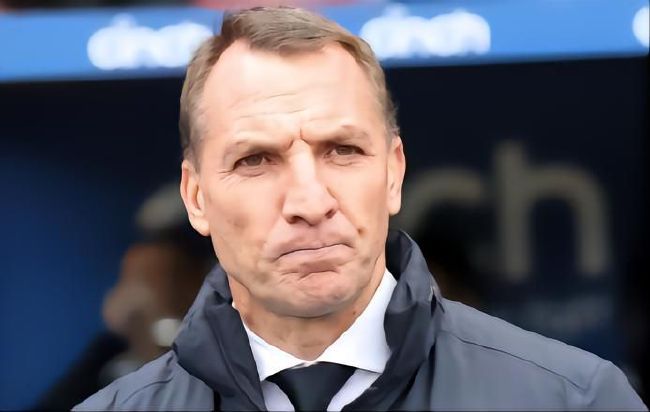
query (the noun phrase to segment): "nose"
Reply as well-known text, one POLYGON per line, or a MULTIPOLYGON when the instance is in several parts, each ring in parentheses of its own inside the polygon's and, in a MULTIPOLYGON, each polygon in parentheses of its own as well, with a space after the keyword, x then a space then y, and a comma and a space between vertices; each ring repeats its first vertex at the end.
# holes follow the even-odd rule
POLYGON ((292 157, 288 168, 290 174, 285 192, 285 197, 282 212, 283 216, 288 223, 293 224, 304 222, 311 226, 315 226, 324 221, 334 216, 338 210, 338 202, 328 189, 328 185, 319 175, 316 161, 311 153, 302 153, 292 157))

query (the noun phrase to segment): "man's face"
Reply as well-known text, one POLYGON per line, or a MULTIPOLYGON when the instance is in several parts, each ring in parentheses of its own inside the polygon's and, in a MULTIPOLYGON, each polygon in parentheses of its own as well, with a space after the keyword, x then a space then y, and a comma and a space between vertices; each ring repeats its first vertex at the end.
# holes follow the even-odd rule
POLYGON ((204 235, 210 235, 220 263, 228 275, 230 283, 245 291, 244 299, 280 316, 314 317, 333 313, 354 302, 382 275, 385 268, 384 250, 389 216, 399 211, 404 162, 401 140, 397 136, 387 137, 384 120, 372 85, 353 57, 338 45, 327 46, 320 51, 285 57, 270 53, 250 50, 245 42, 236 42, 224 52, 207 79, 201 103, 201 124, 205 133, 198 153, 200 169, 188 161, 184 162, 181 189, 193 226, 204 235))

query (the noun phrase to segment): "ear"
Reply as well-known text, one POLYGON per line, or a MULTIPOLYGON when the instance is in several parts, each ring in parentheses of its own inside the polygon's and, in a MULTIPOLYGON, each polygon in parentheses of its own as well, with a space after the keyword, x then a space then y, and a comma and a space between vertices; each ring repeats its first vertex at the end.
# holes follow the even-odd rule
POLYGON ((204 236, 210 236, 209 223, 207 218, 204 198, 200 184, 199 175, 192 162, 186 159, 182 163, 182 171, 180 189, 180 193, 184 203, 188 216, 190 222, 194 229, 204 236))
POLYGON ((401 207, 401 198, 402 186, 405 174, 406 164, 402 141, 400 137, 396 135, 392 138, 389 148, 387 162, 387 202, 389 214, 394 215, 398 213, 401 207))

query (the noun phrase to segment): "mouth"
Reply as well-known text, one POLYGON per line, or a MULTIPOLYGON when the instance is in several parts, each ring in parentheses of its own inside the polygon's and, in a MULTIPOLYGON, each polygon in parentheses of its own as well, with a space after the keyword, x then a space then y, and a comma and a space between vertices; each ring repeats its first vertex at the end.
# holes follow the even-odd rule
POLYGON ((353 255, 352 249, 343 243, 337 243, 316 247, 310 247, 292 248, 281 255, 278 259, 278 263, 284 268, 293 272, 301 273, 306 275, 311 273, 336 271, 336 268, 349 262, 353 255))
POLYGON ((334 252, 338 249, 345 246, 344 244, 340 243, 335 243, 327 245, 316 247, 306 247, 294 248, 287 251, 281 254, 278 258, 289 257, 316 257, 320 255, 326 255, 331 252, 334 252))

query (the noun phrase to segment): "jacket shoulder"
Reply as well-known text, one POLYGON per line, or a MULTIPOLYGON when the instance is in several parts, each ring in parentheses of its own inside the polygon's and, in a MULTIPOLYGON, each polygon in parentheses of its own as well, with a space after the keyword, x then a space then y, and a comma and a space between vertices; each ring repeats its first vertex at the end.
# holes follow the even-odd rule
POLYGON ((171 351, 146 364, 136 371, 118 379, 73 408, 74 411, 139 410, 213 410, 213 392, 205 383, 190 375, 176 362, 175 354, 171 351))
POLYGON ((476 379, 489 380, 494 394, 500 390, 502 385, 507 386, 503 391, 506 398, 519 391, 528 395, 521 401, 526 403, 532 402, 533 394, 539 394, 542 405, 573 409, 621 409, 648 410, 630 385, 624 374, 613 364, 589 352, 520 328, 501 319, 489 315, 457 302, 443 300, 444 315, 440 325, 439 342, 450 355, 454 354, 464 370, 463 379, 476 379))
POLYGON ((525 330, 503 320, 457 302, 444 300, 446 320, 440 329, 445 333, 450 334, 466 344, 473 345, 483 350, 500 352, 564 378, 577 387, 585 389, 589 384, 600 364, 603 360, 594 354, 553 339, 525 330))

